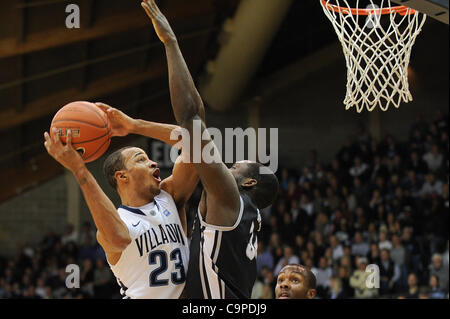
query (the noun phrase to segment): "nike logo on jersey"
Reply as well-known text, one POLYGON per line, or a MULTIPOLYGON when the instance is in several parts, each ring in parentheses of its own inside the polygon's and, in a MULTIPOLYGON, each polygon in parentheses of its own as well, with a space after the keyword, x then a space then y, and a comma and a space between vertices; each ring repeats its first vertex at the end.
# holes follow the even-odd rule
POLYGON ((140 223, 140 221, 136 224, 132 224, 133 227, 137 227, 140 223))

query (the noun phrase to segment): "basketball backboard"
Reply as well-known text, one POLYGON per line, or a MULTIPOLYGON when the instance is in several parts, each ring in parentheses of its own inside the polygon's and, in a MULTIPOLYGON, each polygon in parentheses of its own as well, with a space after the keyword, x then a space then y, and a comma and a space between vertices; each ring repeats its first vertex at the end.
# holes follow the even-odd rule
POLYGON ((423 13, 432 18, 444 23, 449 24, 449 0, 392 0, 392 2, 405 6, 407 6, 419 11, 419 12, 423 13))

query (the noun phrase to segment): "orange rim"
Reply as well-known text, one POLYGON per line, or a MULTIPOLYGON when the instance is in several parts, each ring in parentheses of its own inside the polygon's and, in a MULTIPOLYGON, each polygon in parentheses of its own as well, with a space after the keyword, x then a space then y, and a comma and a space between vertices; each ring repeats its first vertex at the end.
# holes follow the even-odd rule
POLYGON ((361 15, 367 15, 371 14, 380 15, 384 15, 389 14, 394 12, 401 15, 412 14, 416 13, 416 11, 405 6, 397 6, 379 9, 358 9, 352 8, 342 7, 335 5, 330 4, 327 0, 321 0, 323 6, 327 7, 327 9, 340 13, 344 14, 361 15))

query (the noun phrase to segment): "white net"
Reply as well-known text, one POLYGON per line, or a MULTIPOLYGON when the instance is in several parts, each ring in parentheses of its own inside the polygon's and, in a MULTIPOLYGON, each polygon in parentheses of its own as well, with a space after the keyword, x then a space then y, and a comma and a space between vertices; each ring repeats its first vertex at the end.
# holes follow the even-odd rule
POLYGON ((385 112, 392 103, 397 109, 402 102, 407 103, 413 100, 409 90, 408 73, 411 51, 417 36, 420 32, 427 16, 409 8, 404 8, 401 13, 400 10, 391 10, 391 0, 385 0, 372 1, 366 6, 360 7, 360 0, 352 1, 354 6, 350 6, 347 0, 320 0, 325 13, 332 23, 342 45, 347 64, 347 90, 344 102, 347 110, 355 106, 358 113, 366 109, 371 112, 378 106, 385 112))

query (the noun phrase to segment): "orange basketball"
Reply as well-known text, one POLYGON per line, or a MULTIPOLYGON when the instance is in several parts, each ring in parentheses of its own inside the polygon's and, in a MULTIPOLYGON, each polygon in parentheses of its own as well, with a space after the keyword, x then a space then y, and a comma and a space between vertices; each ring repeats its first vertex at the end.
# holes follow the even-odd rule
POLYGON ((77 101, 68 104, 61 108, 55 115, 52 121, 50 129, 50 133, 53 138, 52 128, 57 128, 57 134, 61 136, 61 141, 65 144, 68 128, 72 133, 72 145, 80 154, 86 163, 91 162, 102 156, 109 147, 111 139, 110 124, 105 113, 94 104, 89 102, 77 101))

